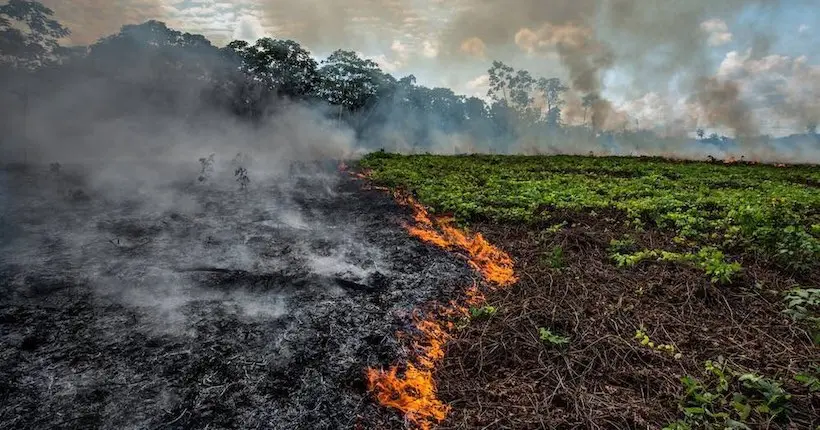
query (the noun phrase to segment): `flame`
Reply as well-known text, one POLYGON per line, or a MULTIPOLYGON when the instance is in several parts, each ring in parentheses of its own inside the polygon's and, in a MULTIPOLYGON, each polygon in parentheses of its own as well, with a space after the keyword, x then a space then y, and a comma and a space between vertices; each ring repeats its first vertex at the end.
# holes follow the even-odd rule
POLYGON ((512 260, 507 254, 492 245, 479 233, 472 236, 452 225, 452 219, 442 217, 435 219, 435 224, 426 209, 411 197, 395 193, 397 201, 412 208, 416 225, 404 225, 411 235, 424 241, 446 249, 465 251, 470 258, 469 262, 487 281, 500 286, 508 286, 517 280, 514 274, 512 260))
MULTIPOLYGON (((451 301, 445 305, 435 305, 425 318, 415 313, 413 323, 416 334, 410 337, 410 344, 415 351, 404 365, 393 365, 386 370, 368 369, 366 373, 368 388, 381 405, 397 409, 403 413, 408 422, 423 430, 428 430, 434 421, 441 422, 450 410, 436 395, 437 388, 434 376, 435 367, 444 357, 444 346, 451 336, 448 332, 454 328, 453 320, 467 316, 469 307, 484 304, 485 298, 474 281, 472 286, 465 289, 462 303, 451 301)), ((493 287, 503 287, 516 282, 512 259, 505 253, 492 245, 480 234, 472 235, 452 225, 452 219, 443 217, 431 217, 426 208, 410 196, 395 192, 394 196, 397 202, 412 209, 414 223, 403 225, 411 235, 423 241, 445 249, 464 252, 468 256, 470 265, 493 287)), ((403 333, 398 333, 399 338, 405 337, 403 333)), ((361 174, 367 178, 370 172, 361 174)))

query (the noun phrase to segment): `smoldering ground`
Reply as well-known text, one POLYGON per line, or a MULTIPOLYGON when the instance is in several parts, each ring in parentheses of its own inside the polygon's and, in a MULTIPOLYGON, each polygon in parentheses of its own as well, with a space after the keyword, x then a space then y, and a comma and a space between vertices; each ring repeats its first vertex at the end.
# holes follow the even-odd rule
MULTIPOLYGON (((362 379, 366 367, 385 365, 403 354, 394 338, 412 308, 463 286, 471 273, 465 262, 411 240, 400 226, 405 215, 385 193, 360 191, 360 185, 337 171, 338 161, 357 152, 352 135, 315 109, 292 103, 275 111, 260 123, 249 125, 209 111, 194 119, 150 111, 147 104, 125 114, 95 118, 92 112, 121 109, 101 87, 89 93, 84 106, 60 103, 72 97, 43 97, 30 104, 24 165, 10 164, 0 169, 2 306, 0 312, 2 428, 351 428, 361 415, 376 416, 384 412, 370 402, 362 379)), ((4 160, 20 161, 20 146, 3 145, 4 160)))

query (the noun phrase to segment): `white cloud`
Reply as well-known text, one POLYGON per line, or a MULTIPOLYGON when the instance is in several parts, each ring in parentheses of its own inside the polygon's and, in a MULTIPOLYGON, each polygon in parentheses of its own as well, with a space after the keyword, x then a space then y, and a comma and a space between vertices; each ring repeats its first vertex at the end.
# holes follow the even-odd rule
POLYGON ((489 75, 485 74, 482 74, 468 81, 464 85, 464 94, 468 96, 476 97, 481 98, 486 98, 486 95, 489 88, 489 75))
POLYGON ((389 59, 386 55, 382 54, 375 55, 369 56, 358 54, 363 58, 368 59, 373 61, 385 72, 392 73, 399 69, 403 65, 400 60, 393 60, 389 59))
POLYGON ((801 24, 798 28, 798 33, 803 34, 808 33, 811 28, 809 25, 805 24, 801 24))
POLYGON ((437 42, 430 40, 424 40, 422 44, 422 56, 429 58, 434 58, 438 56, 439 52, 439 48, 437 42))
POLYGON ((236 24, 233 33, 232 39, 253 42, 267 35, 259 20, 252 16, 242 16, 236 24))
POLYGON ((399 40, 394 40, 390 48, 391 51, 399 58, 404 61, 408 58, 409 52, 408 46, 403 43, 399 40))
POLYGON ((727 23, 721 19, 711 19, 700 23, 700 29, 708 34, 707 43, 711 46, 720 46, 728 43, 732 41, 733 36, 731 32, 729 32, 727 23))

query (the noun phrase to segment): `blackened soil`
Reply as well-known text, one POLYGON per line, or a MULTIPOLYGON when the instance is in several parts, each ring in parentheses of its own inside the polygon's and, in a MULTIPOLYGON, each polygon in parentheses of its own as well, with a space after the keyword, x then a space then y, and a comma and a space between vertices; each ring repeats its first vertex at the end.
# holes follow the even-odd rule
POLYGON ((134 193, 125 198, 47 173, 6 173, 2 198, 8 203, 2 214, 0 257, 0 428, 17 429, 70 428, 210 428, 344 429, 364 425, 374 418, 401 426, 398 416, 373 404, 364 387, 363 372, 369 366, 386 365, 402 357, 394 338, 411 309, 431 299, 451 294, 471 274, 464 261, 410 239, 399 224, 408 215, 385 193, 361 190, 357 182, 331 174, 313 174, 253 185, 248 192, 238 192, 232 182, 172 186, 164 197, 134 193), (85 198, 75 199, 79 188, 85 198))

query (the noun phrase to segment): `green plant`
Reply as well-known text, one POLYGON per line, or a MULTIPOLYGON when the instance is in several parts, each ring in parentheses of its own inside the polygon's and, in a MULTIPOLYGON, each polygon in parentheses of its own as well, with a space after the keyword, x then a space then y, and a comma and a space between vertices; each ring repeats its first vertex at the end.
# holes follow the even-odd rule
POLYGON ((689 375, 680 378, 684 391, 680 401, 680 409, 683 414, 683 418, 666 426, 665 429, 711 428, 750 429, 750 424, 766 422, 785 418, 790 411, 790 403, 791 395, 785 391, 779 383, 753 373, 741 372, 729 368, 721 358, 716 361, 706 361, 704 367, 707 379, 703 381, 689 375))
POLYGON ((543 233, 550 234, 555 234, 567 225, 566 221, 559 223, 551 226, 543 230, 543 233))
POLYGON ((637 329, 635 334, 634 339, 638 340, 641 345, 648 347, 652 349, 667 353, 674 356, 677 359, 681 358, 683 354, 676 352, 676 348, 670 344, 657 344, 653 341, 650 338, 643 327, 642 328, 637 329))
POLYGON ((799 382, 812 393, 820 392, 820 366, 816 366, 813 371, 802 372, 795 375, 794 379, 799 382))
MULTIPOLYGON (((676 243, 692 248, 713 247, 717 249, 749 252, 793 271, 820 266, 820 224, 816 209, 820 206, 820 188, 803 186, 807 180, 820 182, 820 172, 811 166, 782 168, 762 165, 738 165, 729 167, 714 163, 671 163, 664 160, 620 157, 542 156, 533 157, 486 155, 456 156, 419 155, 404 156, 395 154, 373 153, 364 157, 359 165, 371 171, 374 181, 392 187, 401 186, 417 195, 422 202, 441 211, 453 213, 459 223, 479 219, 496 221, 538 223, 549 221, 554 211, 544 211, 543 207, 572 212, 620 214, 618 221, 639 229, 655 226, 677 237, 676 243)), ((719 267, 713 267, 716 280, 727 279, 719 267)), ((633 250, 621 249, 618 253, 625 254, 633 250)))
POLYGON ((550 252, 550 253, 543 255, 542 259, 542 263, 546 265, 551 268, 556 269, 561 268, 565 266, 564 252, 562 246, 554 246, 550 252))
POLYGON ((563 336, 552 333, 551 330, 544 327, 539 327, 539 337, 541 341, 553 345, 561 345, 568 344, 570 340, 568 337, 563 336))
POLYGON ((786 308, 783 313, 791 317, 793 321, 801 323, 807 327, 810 335, 816 344, 820 344, 820 289, 805 289, 797 287, 788 291, 785 296, 786 308))
POLYGON ((611 256, 619 267, 626 267, 633 266, 645 260, 654 260, 660 262, 687 263, 699 268, 709 276, 712 283, 727 283, 731 281, 734 275, 738 273, 742 268, 740 264, 736 262, 727 262, 723 253, 712 247, 704 247, 696 253, 680 253, 661 250, 644 250, 631 254, 627 254, 615 253, 611 256))
POLYGON ((628 235, 624 235, 622 239, 613 239, 610 241, 609 250, 610 254, 623 254, 633 252, 636 244, 634 239, 628 235))
POLYGON ((481 307, 472 307, 469 309, 470 317, 473 319, 487 319, 493 316, 497 313, 497 308, 492 306, 486 305, 481 307))

